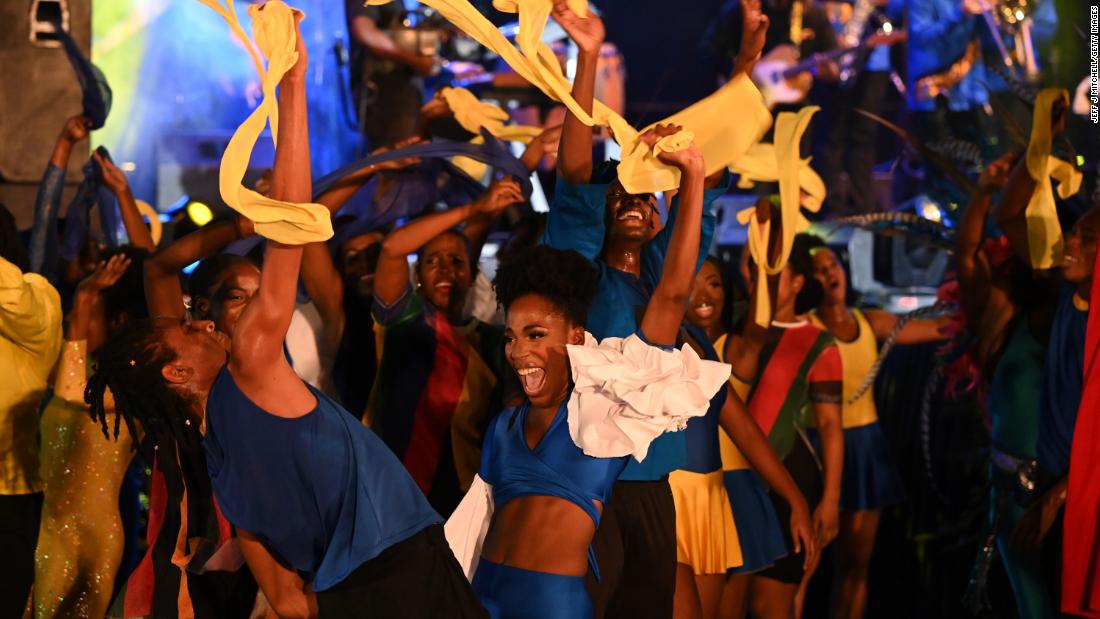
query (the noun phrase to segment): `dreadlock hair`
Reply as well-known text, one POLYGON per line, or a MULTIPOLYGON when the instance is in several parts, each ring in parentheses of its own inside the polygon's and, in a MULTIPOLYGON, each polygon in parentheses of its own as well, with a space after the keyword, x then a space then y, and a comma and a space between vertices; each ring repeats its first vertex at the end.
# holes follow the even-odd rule
POLYGON ((108 389, 115 400, 114 438, 118 438, 122 419, 133 437, 140 436, 138 428, 144 431, 146 439, 156 447, 155 456, 160 469, 174 486, 180 480, 187 488, 195 488, 200 492, 210 484, 202 452, 199 424, 192 421, 191 406, 184 397, 169 387, 161 373, 164 366, 176 359, 176 352, 160 341, 160 330, 151 319, 139 319, 128 322, 98 350, 91 375, 87 382, 84 397, 93 419, 99 422, 105 437, 109 437, 107 408, 105 401, 108 389))
POLYGON ((148 309, 145 298, 143 268, 144 262, 150 255, 148 251, 129 245, 124 245, 106 252, 100 260, 108 260, 115 255, 120 254, 124 255, 131 260, 131 264, 116 283, 103 291, 104 307, 108 319, 125 315, 129 320, 140 319, 148 317, 148 309))
POLYGON ((14 217, 4 204, 0 202, 0 257, 10 262, 24 272, 29 271, 29 259, 25 247, 20 238, 14 217))
POLYGON ((132 436, 137 437, 139 424, 145 435, 144 441, 152 443, 155 462, 163 475, 169 499, 169 511, 178 510, 180 502, 186 494, 188 538, 209 537, 216 533, 216 514, 213 503, 211 484, 202 447, 200 425, 192 420, 190 404, 183 396, 169 387, 161 373, 164 366, 177 358, 176 352, 160 341, 160 329, 153 320, 141 319, 128 322, 99 349, 84 395, 85 402, 90 405, 92 418, 100 423, 104 435, 108 436, 107 412, 105 399, 108 388, 115 399, 114 438, 119 436, 120 420, 124 420, 132 436))
POLYGON ((804 283, 795 300, 795 314, 803 314, 819 306, 824 296, 824 289, 820 282, 813 276, 813 250, 822 247, 828 247, 822 238, 815 235, 800 232, 794 239, 788 261, 788 265, 794 274, 803 276, 804 283))
POLYGON ((498 301, 506 311, 516 299, 529 294, 534 294, 544 297, 559 309, 569 321, 576 325, 585 325, 589 306, 597 291, 599 272, 593 264, 575 250, 562 250, 543 245, 536 245, 516 252, 510 259, 500 264, 493 282, 498 301))

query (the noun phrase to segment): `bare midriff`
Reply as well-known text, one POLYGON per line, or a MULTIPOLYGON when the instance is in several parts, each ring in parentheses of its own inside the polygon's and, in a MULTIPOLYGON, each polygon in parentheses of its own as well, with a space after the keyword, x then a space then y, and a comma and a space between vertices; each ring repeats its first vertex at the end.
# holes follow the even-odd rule
MULTIPOLYGON (((588 572, 587 551, 595 532, 595 525, 592 519, 581 507, 565 499, 549 496, 530 496, 513 499, 494 512, 482 551, 482 557, 491 562, 533 571, 568 576, 583 576, 588 572)), ((602 511, 602 505, 597 501, 597 509, 602 511)))

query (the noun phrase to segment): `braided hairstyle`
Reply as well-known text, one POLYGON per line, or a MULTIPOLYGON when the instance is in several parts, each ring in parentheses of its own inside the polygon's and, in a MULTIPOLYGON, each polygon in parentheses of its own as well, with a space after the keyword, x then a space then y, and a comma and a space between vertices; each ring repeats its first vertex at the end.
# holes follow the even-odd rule
POLYGON ((129 321, 99 349, 85 392, 85 402, 90 405, 92 418, 100 423, 105 436, 109 434, 105 398, 109 389, 115 400, 114 437, 119 437, 120 420, 124 419, 136 443, 138 426, 145 432, 144 442, 152 443, 155 462, 164 479, 169 499, 169 511, 173 513, 180 508, 181 500, 187 496, 187 538, 217 539, 217 523, 211 484, 201 443, 200 423, 193 421, 190 404, 185 397, 169 387, 161 373, 164 366, 177 358, 177 353, 160 340, 161 330, 153 320, 142 319, 129 321))
POLYGON ((793 274, 803 276, 804 283, 795 300, 795 311, 799 316, 819 306, 823 299, 824 289, 820 282, 814 277, 813 250, 822 247, 828 247, 821 237, 806 233, 799 233, 794 240, 788 261, 788 265, 793 274))
POLYGON ((518 251, 498 267, 493 283, 499 303, 506 311, 516 299, 529 294, 536 294, 547 299, 561 311, 567 319, 575 325, 585 325, 589 306, 597 291, 599 272, 593 264, 576 251, 556 249, 545 245, 535 245, 518 251))

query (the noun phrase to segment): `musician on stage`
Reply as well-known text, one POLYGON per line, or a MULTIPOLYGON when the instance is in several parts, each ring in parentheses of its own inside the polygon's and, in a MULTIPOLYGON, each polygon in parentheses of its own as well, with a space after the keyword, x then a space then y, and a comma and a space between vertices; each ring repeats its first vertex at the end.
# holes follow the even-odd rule
POLYGON ((841 81, 837 86, 825 85, 825 91, 831 94, 832 105, 821 114, 826 136, 814 163, 829 190, 825 203, 826 213, 832 217, 868 213, 879 210, 872 198, 872 172, 877 161, 878 123, 856 112, 858 108, 881 116, 891 82, 891 45, 903 36, 905 32, 894 29, 904 9, 904 0, 840 0, 826 3, 827 10, 831 3, 839 13, 848 13, 848 19, 833 20, 841 47, 865 46, 851 55, 845 68, 849 75, 842 68, 841 81), (874 14, 879 11, 891 24, 894 39, 887 33, 882 41, 871 46, 878 25, 874 14), (847 183, 840 182, 842 174, 847 176, 847 183))
MULTIPOLYGON (((934 145, 950 138, 972 142, 985 150, 989 147, 993 128, 992 118, 989 110, 989 93, 986 86, 987 76, 981 53, 981 38, 987 27, 980 22, 987 3, 983 0, 907 0, 909 41, 908 46, 908 103, 916 136, 927 144, 934 145)), ((931 198, 946 206, 952 202, 964 204, 967 196, 931 166, 927 166, 925 186, 931 198)))
POLYGON ((363 7, 363 0, 347 0, 346 9, 352 53, 351 64, 351 82, 358 112, 360 129, 366 136, 371 148, 389 145, 415 134, 418 114, 423 102, 423 77, 432 74, 437 58, 401 46, 393 35, 395 29, 401 28, 406 11, 400 2, 377 6, 363 7))
MULTIPOLYGON (((802 0, 766 0, 762 7, 770 22, 763 51, 765 60, 781 45, 796 46, 799 59, 811 59, 816 54, 827 52, 837 47, 837 36, 824 10, 815 3, 802 0)), ((741 5, 739 0, 730 0, 722 8, 713 25, 703 37, 702 52, 714 62, 716 72, 724 77, 730 74, 741 40, 741 5)), ((835 81, 838 76, 836 63, 823 59, 814 66, 813 70, 818 80, 835 81)), ((779 104, 774 108, 774 112, 798 110, 805 102, 791 104, 779 104)), ((811 92, 810 100, 815 98, 811 92)))

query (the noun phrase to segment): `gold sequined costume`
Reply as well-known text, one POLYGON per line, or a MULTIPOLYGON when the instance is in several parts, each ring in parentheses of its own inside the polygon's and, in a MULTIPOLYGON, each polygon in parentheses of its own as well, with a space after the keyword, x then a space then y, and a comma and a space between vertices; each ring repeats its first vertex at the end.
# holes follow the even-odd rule
MULTIPOLYGON (((121 561, 124 539, 118 505, 121 484, 130 461, 132 438, 123 422, 118 440, 104 438, 100 425, 91 419, 83 395, 88 373, 86 341, 67 341, 63 348, 58 368, 54 395, 47 405, 41 420, 41 476, 44 482, 45 494, 36 558, 34 613, 36 618, 71 617, 104 617, 110 602, 116 572, 121 561)), ((113 400, 108 400, 109 409, 113 411, 113 400)))

